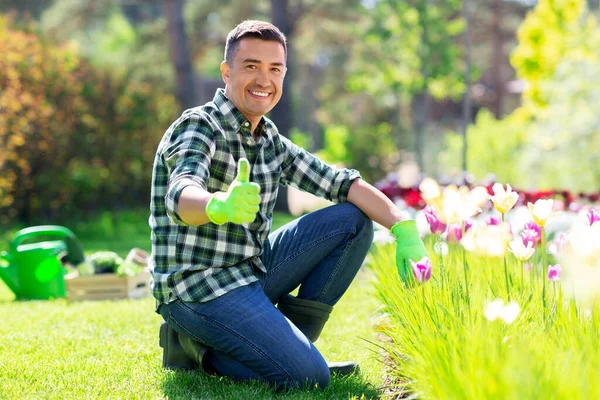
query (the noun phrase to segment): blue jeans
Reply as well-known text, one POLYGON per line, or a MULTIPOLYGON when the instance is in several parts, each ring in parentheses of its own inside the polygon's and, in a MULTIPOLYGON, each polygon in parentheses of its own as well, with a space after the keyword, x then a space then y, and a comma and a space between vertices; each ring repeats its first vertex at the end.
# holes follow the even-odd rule
POLYGON ((270 234, 261 259, 267 269, 267 273, 257 272, 260 281, 231 291, 213 300, 204 303, 176 301, 160 307, 160 312, 166 322, 175 329, 210 347, 204 360, 220 374, 242 380, 261 380, 274 384, 277 388, 312 387, 316 385, 322 389, 329 385, 330 375, 326 361, 315 347, 274 305, 282 295, 288 294, 300 285, 298 298, 335 305, 350 285, 366 256, 373 239, 373 222, 352 203, 341 203, 310 213, 291 222, 270 234))

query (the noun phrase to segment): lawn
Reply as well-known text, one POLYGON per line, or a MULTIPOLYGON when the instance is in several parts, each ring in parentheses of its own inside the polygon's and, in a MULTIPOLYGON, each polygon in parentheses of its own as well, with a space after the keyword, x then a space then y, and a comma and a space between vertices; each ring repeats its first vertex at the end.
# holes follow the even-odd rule
MULTIPOLYGON (((380 304, 375 295, 372 272, 364 268, 335 309, 329 322, 316 345, 328 360, 335 361, 351 359, 360 362, 363 373, 356 377, 333 379, 331 385, 323 392, 294 391, 277 395, 269 389, 258 384, 240 384, 224 378, 207 377, 194 372, 176 372, 163 370, 161 366, 162 349, 158 345, 158 333, 161 319, 154 311, 153 298, 137 300, 69 302, 63 299, 48 301, 13 301, 13 296, 4 285, 0 283, 0 314, 7 320, 0 327, 0 398, 44 398, 55 399, 111 398, 260 399, 279 398, 286 399, 377 398, 384 381, 384 368, 373 328, 380 304)), ((124 257, 132 246, 150 250, 149 236, 145 212, 126 212, 117 214, 103 214, 97 220, 67 226, 75 232, 87 254, 101 250, 112 250, 124 257)), ((277 215, 275 225, 283 224, 292 217, 285 215, 277 215)), ((0 243, 2 251, 8 247, 6 242, 0 243)))

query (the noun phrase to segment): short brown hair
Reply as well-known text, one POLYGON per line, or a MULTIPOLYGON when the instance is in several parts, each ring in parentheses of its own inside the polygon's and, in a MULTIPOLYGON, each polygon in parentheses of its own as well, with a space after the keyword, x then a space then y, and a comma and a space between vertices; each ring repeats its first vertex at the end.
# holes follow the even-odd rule
POLYGON ((231 65, 234 55, 237 49, 242 38, 256 38, 268 41, 276 41, 282 44, 286 58, 287 60, 287 47, 285 35, 274 25, 268 22, 253 20, 246 20, 238 25, 232 30, 229 33, 227 37, 224 56, 227 63, 231 65))

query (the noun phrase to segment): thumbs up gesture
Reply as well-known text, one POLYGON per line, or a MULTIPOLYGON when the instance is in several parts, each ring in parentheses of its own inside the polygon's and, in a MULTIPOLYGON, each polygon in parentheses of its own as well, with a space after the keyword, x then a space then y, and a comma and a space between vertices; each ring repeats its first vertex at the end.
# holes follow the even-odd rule
POLYGON ((207 204, 206 209, 206 213, 211 222, 220 225, 229 222, 237 224, 253 222, 259 209, 260 199, 260 185, 249 182, 250 170, 250 166, 247 159, 241 158, 238 164, 238 173, 235 179, 230 186, 227 192, 218 192, 213 195, 207 204))

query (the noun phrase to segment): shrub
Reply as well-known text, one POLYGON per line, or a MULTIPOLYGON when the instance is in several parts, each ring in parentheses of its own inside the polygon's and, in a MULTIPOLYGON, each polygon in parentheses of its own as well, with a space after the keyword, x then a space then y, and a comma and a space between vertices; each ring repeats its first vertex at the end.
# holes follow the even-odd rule
POLYGON ((12 223, 16 220, 27 223, 44 222, 106 208, 144 204, 148 202, 152 163, 157 143, 176 112, 176 103, 172 96, 158 93, 149 85, 129 79, 127 74, 117 74, 95 68, 79 55, 76 45, 72 42, 58 43, 38 33, 33 25, 22 28, 17 28, 9 16, 0 16, 0 86, 4 89, 0 94, 0 224, 12 223))

